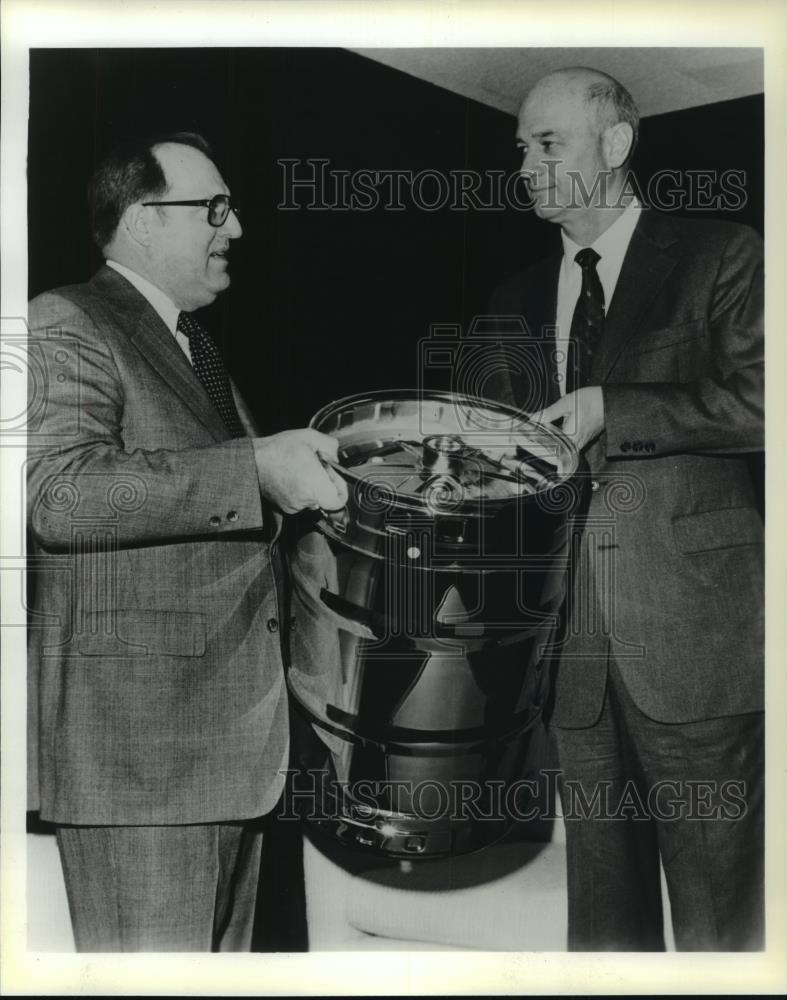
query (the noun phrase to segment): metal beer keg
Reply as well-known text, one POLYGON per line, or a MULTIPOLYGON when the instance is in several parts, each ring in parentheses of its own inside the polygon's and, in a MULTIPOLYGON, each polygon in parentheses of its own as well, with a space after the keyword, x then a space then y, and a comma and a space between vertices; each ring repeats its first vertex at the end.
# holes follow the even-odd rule
POLYGON ((288 685, 298 722, 293 741, 301 770, 297 798, 303 816, 346 845, 395 858, 432 857, 473 851, 498 839, 524 807, 521 793, 516 805, 506 797, 541 762, 533 759, 532 746, 547 687, 547 660, 565 590, 571 517, 578 501, 578 453, 563 434, 498 404, 446 393, 389 392, 341 399, 318 411, 310 425, 339 439, 337 472, 348 482, 349 502, 342 513, 299 519, 291 547, 292 604, 291 661, 288 685))

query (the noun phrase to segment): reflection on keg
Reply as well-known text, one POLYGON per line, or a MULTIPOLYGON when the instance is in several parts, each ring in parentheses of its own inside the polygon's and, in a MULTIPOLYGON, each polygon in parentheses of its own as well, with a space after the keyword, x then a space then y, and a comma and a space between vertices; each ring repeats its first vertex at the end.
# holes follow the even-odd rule
POLYGON ((577 487, 578 454, 560 433, 495 404, 444 394, 388 393, 340 400, 317 413, 311 425, 339 439, 339 472, 348 483, 349 502, 341 517, 325 515, 318 523, 300 517, 291 550, 294 620, 288 686, 301 721, 295 742, 305 794, 308 818, 346 844, 396 857, 456 854, 480 848, 500 837, 511 823, 510 809, 501 807, 503 792, 541 763, 531 753, 548 681, 543 648, 552 640, 565 588, 571 509, 538 502, 550 490, 577 487))

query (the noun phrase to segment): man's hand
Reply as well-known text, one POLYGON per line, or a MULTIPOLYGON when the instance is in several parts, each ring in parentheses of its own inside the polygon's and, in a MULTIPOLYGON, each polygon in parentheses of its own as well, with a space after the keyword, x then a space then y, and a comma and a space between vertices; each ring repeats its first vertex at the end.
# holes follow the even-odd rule
POLYGON ((605 422, 603 392, 600 386, 587 386, 568 394, 552 405, 537 413, 531 414, 530 419, 543 423, 552 423, 562 420, 561 430, 565 433, 580 451, 593 441, 604 430, 605 422))
POLYGON ((307 509, 339 510, 347 503, 347 490, 345 482, 332 468, 320 461, 337 462, 337 443, 335 439, 312 429, 296 429, 253 440, 253 444, 261 493, 284 513, 292 514, 307 509))

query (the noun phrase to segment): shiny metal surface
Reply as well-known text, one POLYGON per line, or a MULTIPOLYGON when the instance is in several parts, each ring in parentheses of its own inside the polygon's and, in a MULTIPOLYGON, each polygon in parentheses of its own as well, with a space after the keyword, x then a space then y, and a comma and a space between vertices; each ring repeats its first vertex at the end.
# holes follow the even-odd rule
POLYGON ((297 756, 303 768, 300 800, 310 820, 346 844, 394 857, 433 856, 471 851, 497 839, 512 821, 512 810, 502 797, 535 766, 531 751, 546 686, 544 649, 552 639, 564 592, 571 514, 577 502, 578 455, 562 434, 495 404, 447 394, 386 393, 342 399, 318 412, 311 425, 339 439, 338 470, 348 483, 349 501, 343 514, 299 519, 291 551, 294 627, 288 685, 301 722, 296 735, 297 756))

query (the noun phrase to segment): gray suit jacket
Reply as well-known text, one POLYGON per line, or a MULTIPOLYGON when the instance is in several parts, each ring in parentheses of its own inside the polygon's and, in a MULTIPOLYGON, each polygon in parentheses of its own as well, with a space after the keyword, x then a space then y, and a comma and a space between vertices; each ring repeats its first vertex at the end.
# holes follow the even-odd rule
MULTIPOLYGON (((581 545, 574 563, 574 590, 568 604, 567 637, 560 647, 554 718, 559 726, 590 726, 601 713, 609 645, 634 700, 644 713, 662 722, 692 721, 761 709, 763 703, 763 529, 743 453, 763 448, 762 242, 753 231, 733 224, 677 219, 646 210, 635 229, 606 319, 603 338, 593 360, 591 384, 603 385, 606 430, 586 452, 593 486, 581 545)), ((553 355, 559 256, 540 264, 503 285, 493 297, 493 313, 524 316, 542 364, 531 369, 527 384, 520 365, 499 379, 493 394, 527 408, 555 400, 558 394, 553 355), (534 393, 532 370, 546 374, 534 393)))
MULTIPOLYGON (((178 344, 150 305, 122 276, 104 266, 90 282, 42 294, 29 305, 31 360, 28 508, 36 586, 30 621, 29 676, 31 808, 40 806, 42 818, 65 824, 183 824, 248 818, 266 813, 277 801, 289 750, 281 644, 285 580, 274 544, 281 520, 261 503, 251 439, 231 440, 178 344)), ((251 433, 250 414, 239 400, 241 416, 251 433)))

